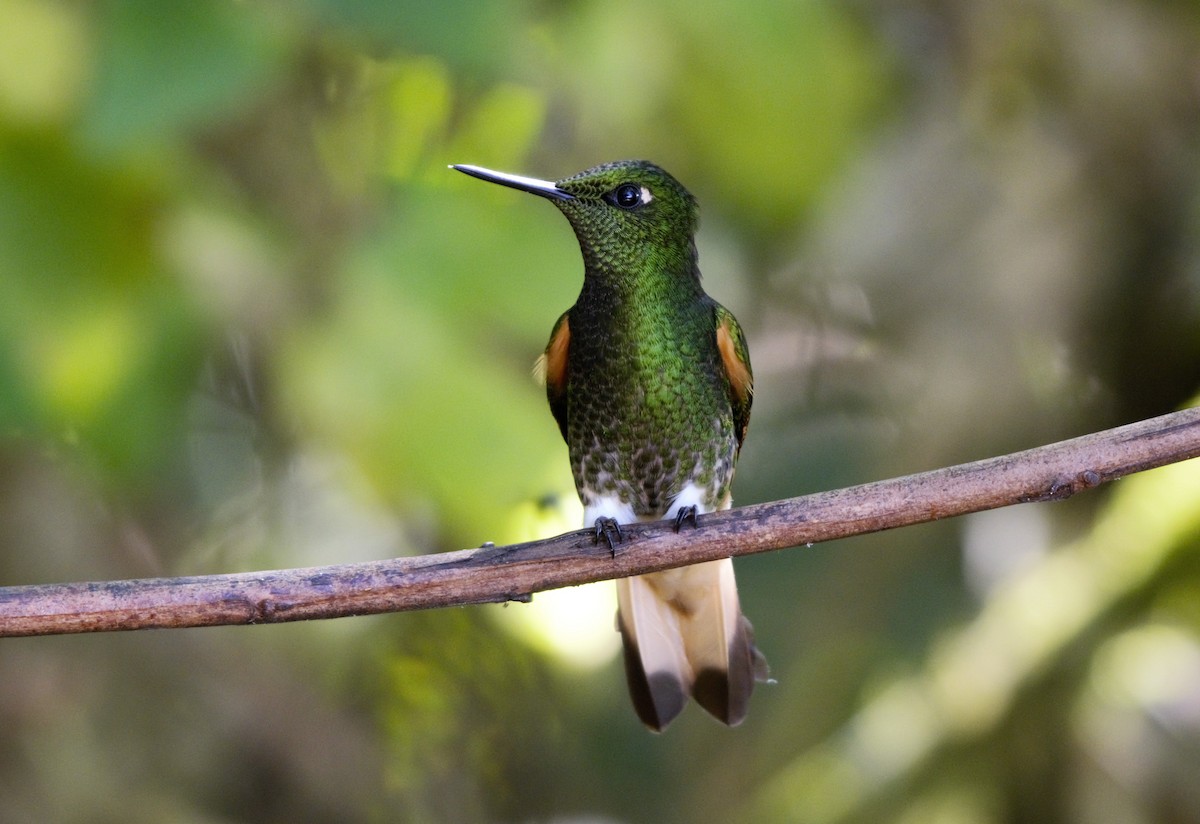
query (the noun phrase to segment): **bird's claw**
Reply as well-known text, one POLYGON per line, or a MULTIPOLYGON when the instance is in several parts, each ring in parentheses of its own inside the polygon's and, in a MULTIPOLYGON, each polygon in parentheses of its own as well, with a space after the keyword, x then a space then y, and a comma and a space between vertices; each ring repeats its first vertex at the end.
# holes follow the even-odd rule
POLYGON ((690 506, 682 507, 677 511, 674 521, 674 528, 676 532, 679 532, 685 522, 690 521, 694 529, 698 526, 698 509, 695 504, 690 506))
POLYGON ((623 541, 623 535, 619 523, 611 517, 602 516, 595 519, 594 530, 594 542, 599 543, 602 537, 607 543, 611 553, 615 556, 616 554, 615 544, 623 541))

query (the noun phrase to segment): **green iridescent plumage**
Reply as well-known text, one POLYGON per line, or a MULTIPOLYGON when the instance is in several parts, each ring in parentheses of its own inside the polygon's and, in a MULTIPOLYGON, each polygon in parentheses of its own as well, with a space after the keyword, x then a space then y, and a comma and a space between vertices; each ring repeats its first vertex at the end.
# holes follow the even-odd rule
MULTIPOLYGON (((745 340, 735 318, 702 290, 693 237, 697 223, 697 202, 670 174, 647 161, 623 161, 601 165, 554 183, 467 166, 454 167, 470 175, 547 197, 562 211, 575 231, 584 260, 584 282, 577 302, 557 320, 541 362, 550 407, 567 444, 574 478, 588 521, 612 543, 617 521, 683 518, 728 507, 734 467, 747 426, 752 398, 752 376, 745 340)), ((755 679, 765 677, 765 663, 754 647, 749 625, 741 615, 729 560, 619 581, 620 626, 626 645, 627 674, 639 717, 659 731, 681 710, 689 694, 725 723, 740 723, 755 679)))
POLYGON ((584 256, 585 281, 576 304, 568 311, 570 342, 568 377, 563 388, 547 384, 552 408, 568 443, 573 473, 582 497, 613 494, 632 505, 635 516, 663 517, 672 500, 690 482, 705 489, 708 509, 716 509, 726 497, 750 402, 737 404, 715 338, 723 320, 741 341, 741 333, 732 316, 705 294, 701 286, 693 236, 697 220, 696 200, 671 176, 653 164, 637 161, 607 164, 560 181, 555 185, 575 198, 555 201, 574 229, 584 256), (630 209, 612 202, 621 186, 637 189, 630 209))

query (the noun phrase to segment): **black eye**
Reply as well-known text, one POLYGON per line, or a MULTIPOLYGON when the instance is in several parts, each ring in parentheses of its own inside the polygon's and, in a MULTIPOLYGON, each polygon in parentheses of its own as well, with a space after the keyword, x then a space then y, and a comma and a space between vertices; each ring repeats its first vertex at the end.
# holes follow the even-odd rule
POLYGON ((631 183, 626 183, 616 188, 610 195, 611 202, 620 208, 630 210, 642 205, 643 201, 642 191, 641 187, 631 183))

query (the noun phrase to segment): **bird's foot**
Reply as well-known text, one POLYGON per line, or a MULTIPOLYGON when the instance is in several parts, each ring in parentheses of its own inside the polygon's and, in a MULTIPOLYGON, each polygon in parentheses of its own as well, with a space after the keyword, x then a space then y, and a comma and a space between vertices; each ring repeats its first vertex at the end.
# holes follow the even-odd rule
POLYGON ((674 528, 676 532, 679 532, 685 522, 690 520, 693 528, 698 527, 698 509, 696 505, 693 505, 680 508, 677 512, 674 521, 674 528))
POLYGON ((610 550, 615 558, 616 553, 615 544, 623 541, 623 535, 619 523, 613 518, 605 516, 601 516, 596 519, 594 525, 594 542, 599 543, 602 538, 606 541, 610 550))

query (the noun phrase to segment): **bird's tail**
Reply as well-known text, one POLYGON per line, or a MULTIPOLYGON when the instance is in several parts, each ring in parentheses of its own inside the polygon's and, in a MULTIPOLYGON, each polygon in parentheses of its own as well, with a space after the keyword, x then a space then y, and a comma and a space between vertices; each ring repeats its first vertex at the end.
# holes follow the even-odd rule
POLYGON ((754 683, 767 678, 767 663, 754 644, 752 627, 741 612, 731 558, 618 580, 618 626, 624 642, 626 674, 635 709, 642 721, 653 730, 661 731, 680 713, 690 696, 717 719, 733 727, 745 718, 754 683))

